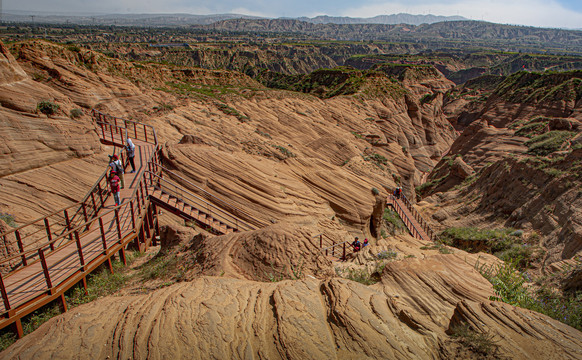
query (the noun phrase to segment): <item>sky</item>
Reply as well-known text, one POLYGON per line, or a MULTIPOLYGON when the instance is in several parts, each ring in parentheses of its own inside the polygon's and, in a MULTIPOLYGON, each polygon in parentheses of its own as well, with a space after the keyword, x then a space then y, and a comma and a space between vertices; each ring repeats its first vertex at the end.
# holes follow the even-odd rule
POLYGON ((99 13, 103 14, 122 13, 187 13, 200 15, 233 13, 273 18, 326 15, 335 16, 368 17, 401 13, 443 15, 447 16, 458 15, 471 19, 488 21, 497 23, 559 28, 571 28, 582 29, 582 0, 396 0, 320 0, 316 1, 310 0, 197 0, 0 0, 4 13, 12 10, 59 13, 99 13))

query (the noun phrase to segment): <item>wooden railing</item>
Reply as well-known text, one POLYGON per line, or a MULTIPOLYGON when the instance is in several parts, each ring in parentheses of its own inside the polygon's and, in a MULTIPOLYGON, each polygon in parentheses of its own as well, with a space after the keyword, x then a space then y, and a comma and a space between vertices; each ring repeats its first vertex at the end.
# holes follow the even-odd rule
POLYGON ((347 251, 349 249, 351 249, 351 240, 347 240, 342 242, 337 242, 333 239, 330 238, 323 233, 315 235, 311 237, 315 239, 317 238, 319 243, 319 247, 325 256, 329 256, 336 257, 343 261, 346 259, 347 251))
POLYGON ((152 125, 148 125, 134 121, 111 116, 100 112, 96 110, 92 110, 93 117, 100 130, 99 130, 101 138, 107 141, 114 143, 118 146, 122 146, 126 145, 127 138, 129 137, 153 144, 158 144, 155 130, 152 125))
MULTIPOLYGON (((0 234, 5 244, 19 249, 0 260, 0 266, 13 268, 8 274, 0 275, 0 293, 2 300, 0 307, 0 329, 14 322, 18 336, 22 336, 21 318, 60 296, 66 311, 64 292, 81 280, 86 286, 86 275, 108 260, 111 269, 111 258, 118 250, 125 263, 125 248, 133 239, 141 251, 154 239, 155 210, 149 201, 148 195, 151 176, 159 174, 155 166, 160 160, 155 130, 150 126, 108 116, 94 111, 95 120, 100 130, 101 141, 123 147, 129 133, 136 139, 150 144, 148 153, 141 153, 143 165, 136 177, 135 188, 123 204, 103 211, 108 198, 106 169, 82 201, 6 232, 0 234)), ((125 166, 127 161, 121 153, 125 166)))
POLYGON ((420 239, 424 239, 424 237, 417 227, 411 220, 404 210, 404 209, 393 195, 389 195, 390 200, 389 204, 393 206, 394 209, 401 219, 406 227, 409 231, 412 236, 420 239))

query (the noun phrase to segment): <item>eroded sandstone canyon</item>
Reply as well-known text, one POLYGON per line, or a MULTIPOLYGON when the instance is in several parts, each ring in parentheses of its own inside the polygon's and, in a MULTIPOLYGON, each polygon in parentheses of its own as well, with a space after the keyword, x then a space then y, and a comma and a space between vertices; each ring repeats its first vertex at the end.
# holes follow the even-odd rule
MULTIPOLYGON (((582 358, 582 332, 538 313, 490 299, 496 295, 490 283, 476 269, 479 264, 496 264, 499 260, 488 254, 471 254, 458 249, 447 255, 408 235, 379 236, 371 220, 378 197, 385 197, 398 185, 415 202, 418 187, 428 179, 432 184, 420 192, 419 207, 437 230, 459 225, 489 227, 504 225, 541 233, 548 266, 575 259, 582 249, 579 129, 582 120, 580 74, 575 72, 552 79, 527 73, 506 78, 492 89, 479 88, 487 99, 479 104, 452 96, 459 89, 433 66, 388 66, 362 73, 355 93, 321 98, 312 93, 271 89, 242 73, 117 60, 86 49, 75 49, 39 40, 0 46, 0 124, 3 142, 0 160, 0 212, 12 214, 20 225, 80 200, 106 166, 109 148, 100 144, 89 109, 154 125, 163 148, 164 165, 269 226, 249 232, 214 237, 170 224, 165 239, 181 232, 178 251, 192 266, 185 281, 144 294, 123 293, 83 305, 53 319, 0 354, 2 358, 287 358, 516 358, 582 358), (347 262, 366 269, 382 251, 396 251, 397 257, 383 265, 377 284, 368 286, 339 277, 338 265, 314 247, 312 235, 320 233, 343 242, 356 235, 372 239, 372 244, 347 262), (568 142, 557 147, 550 167, 562 171, 557 175, 518 157, 529 152, 524 126, 540 122, 536 135, 554 131, 568 131, 568 142), (452 337, 453 327, 464 324, 492 337, 496 342, 489 355, 468 350, 452 337), (276 283, 265 277, 269 271, 302 264, 302 279, 292 279, 288 272, 276 283), (45 116, 35 109, 42 100, 60 105, 56 115, 45 116), (73 109, 81 109, 81 117, 70 116, 73 109)), ((321 92, 330 91, 336 80, 320 78, 321 92)))

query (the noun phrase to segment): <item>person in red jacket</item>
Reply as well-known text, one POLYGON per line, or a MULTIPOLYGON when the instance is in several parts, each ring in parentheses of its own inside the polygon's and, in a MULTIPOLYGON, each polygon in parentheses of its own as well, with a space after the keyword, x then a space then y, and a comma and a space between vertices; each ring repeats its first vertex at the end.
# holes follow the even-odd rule
POLYGON ((117 175, 115 170, 110 172, 109 182, 111 193, 113 194, 115 201, 115 205, 117 206, 121 204, 120 197, 120 179, 117 175))

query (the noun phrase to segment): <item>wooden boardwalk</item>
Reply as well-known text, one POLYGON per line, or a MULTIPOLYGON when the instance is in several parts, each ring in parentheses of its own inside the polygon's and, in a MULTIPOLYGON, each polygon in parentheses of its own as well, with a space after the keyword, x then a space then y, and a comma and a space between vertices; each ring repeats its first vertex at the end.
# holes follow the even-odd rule
POLYGON ((19 338, 23 335, 21 318, 54 300, 59 300, 63 311, 68 310, 64 293, 81 280, 86 289, 86 276, 107 261, 112 272, 111 257, 118 253, 125 264, 125 249, 131 242, 136 249, 143 251, 154 241, 159 230, 157 222, 157 206, 176 209, 177 213, 196 220, 219 233, 225 233, 256 228, 203 198, 211 198, 236 212, 245 213, 201 189, 201 194, 196 195, 163 177, 159 148, 155 131, 151 126, 110 116, 94 111, 93 114, 102 143, 121 148, 130 136, 136 148, 135 155, 136 172, 131 174, 129 163, 121 151, 120 156, 125 167, 124 186, 120 193, 121 205, 115 206, 113 197, 109 192, 105 170, 83 201, 0 235, 4 241, 18 247, 19 251, 0 260, 1 265, 13 267, 12 271, 0 277, 0 291, 3 299, 0 305, 0 329, 13 324, 19 338))
MULTIPOLYGON (((106 262, 112 272, 111 257, 118 253, 125 264, 125 249, 131 242, 136 249, 143 251, 155 240, 155 236, 159 231, 157 221, 157 207, 161 206, 186 219, 193 220, 217 233, 229 233, 235 231, 255 229, 267 225, 251 217, 242 210, 216 197, 162 166, 155 130, 151 126, 113 117, 94 111, 94 117, 102 143, 121 148, 130 136, 136 148, 135 158, 136 172, 132 173, 123 153, 119 153, 125 166, 124 187, 121 191, 121 205, 115 206, 113 197, 109 192, 105 171, 82 201, 45 217, 11 230, 0 235, 5 244, 11 244, 19 250, 0 260, 0 264, 14 269, 7 274, 0 275, 0 329, 12 324, 19 338, 23 335, 21 318, 54 300, 59 300, 63 311, 68 310, 64 293, 80 281, 86 287, 86 276, 106 262), (179 184, 188 184, 189 191, 179 184), (162 171, 170 177, 162 177, 162 171), (249 222, 241 220, 241 216, 249 222)), ((428 241, 434 238, 432 231, 404 196, 398 200, 392 196, 387 199, 387 204, 395 209, 413 236, 428 241)), ((319 234, 319 246, 327 255, 345 259, 348 242, 337 243, 326 239, 319 234)))

